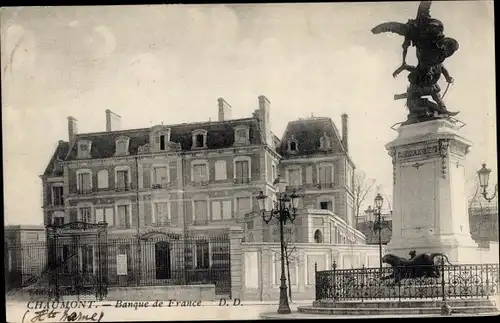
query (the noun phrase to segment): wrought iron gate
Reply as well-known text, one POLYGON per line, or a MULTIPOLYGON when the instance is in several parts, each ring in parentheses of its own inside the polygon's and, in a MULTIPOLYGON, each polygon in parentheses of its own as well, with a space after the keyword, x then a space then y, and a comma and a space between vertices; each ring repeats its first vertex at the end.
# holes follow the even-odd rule
POLYGON ((107 295, 107 277, 108 273, 107 262, 107 223, 101 222, 97 224, 80 222, 73 222, 59 226, 47 226, 47 242, 49 278, 49 297, 55 299, 66 296, 89 296, 94 295, 98 300, 102 300, 107 295))

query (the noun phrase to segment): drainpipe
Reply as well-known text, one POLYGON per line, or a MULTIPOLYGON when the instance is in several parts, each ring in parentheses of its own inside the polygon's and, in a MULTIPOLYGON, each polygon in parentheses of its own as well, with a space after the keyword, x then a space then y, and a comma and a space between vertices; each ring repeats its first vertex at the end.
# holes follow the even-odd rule
POLYGON ((141 285, 140 284, 141 278, 141 269, 142 255, 140 235, 140 219, 139 198, 139 178, 138 157, 135 157, 136 175, 136 197, 137 219, 137 240, 138 262, 138 271, 137 286, 141 285))

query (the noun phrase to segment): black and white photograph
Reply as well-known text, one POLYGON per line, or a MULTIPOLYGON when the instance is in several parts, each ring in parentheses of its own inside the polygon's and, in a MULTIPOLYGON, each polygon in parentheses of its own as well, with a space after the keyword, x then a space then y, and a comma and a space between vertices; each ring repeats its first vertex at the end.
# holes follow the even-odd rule
POLYGON ((287 3, 12 6, 0 8, 4 223, 4 272, 6 322, 100 322, 155 321, 486 317, 500 315, 498 193, 494 18, 494 1, 424 1, 287 3))

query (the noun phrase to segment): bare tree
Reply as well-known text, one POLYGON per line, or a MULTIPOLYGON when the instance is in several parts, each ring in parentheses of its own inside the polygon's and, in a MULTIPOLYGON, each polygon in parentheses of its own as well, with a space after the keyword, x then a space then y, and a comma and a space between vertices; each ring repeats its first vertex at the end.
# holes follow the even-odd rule
MULTIPOLYGON (((290 274, 290 263, 294 264, 298 264, 300 261, 297 252, 296 246, 294 245, 290 246, 292 241, 292 238, 296 232, 295 226, 288 234, 285 230, 285 235, 284 239, 285 245, 284 252, 285 250, 285 264, 287 273, 288 287, 288 292, 290 301, 292 301, 291 275, 290 274)), ((280 257, 280 252, 272 251, 280 257)), ((277 256, 275 259, 279 259, 277 256)))
POLYGON ((362 206, 367 197, 368 194, 372 191, 375 184, 376 180, 367 178, 366 173, 360 172, 355 174, 354 179, 354 184, 353 188, 354 200, 355 224, 357 226, 362 206))

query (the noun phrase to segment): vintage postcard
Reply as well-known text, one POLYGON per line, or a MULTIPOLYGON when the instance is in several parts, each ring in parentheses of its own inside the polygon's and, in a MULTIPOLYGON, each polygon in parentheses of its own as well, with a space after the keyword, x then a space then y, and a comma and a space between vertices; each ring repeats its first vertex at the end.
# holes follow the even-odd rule
POLYGON ((494 29, 493 1, 330 2, 326 3, 1 7, 1 53, 4 189, 4 265, 7 323, 269 319, 320 319, 397 317, 488 316, 500 314, 494 29))

